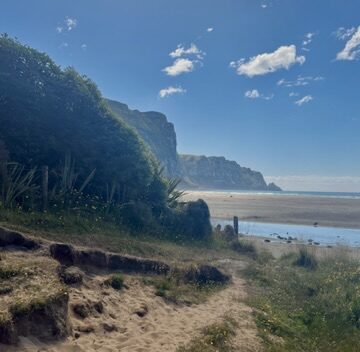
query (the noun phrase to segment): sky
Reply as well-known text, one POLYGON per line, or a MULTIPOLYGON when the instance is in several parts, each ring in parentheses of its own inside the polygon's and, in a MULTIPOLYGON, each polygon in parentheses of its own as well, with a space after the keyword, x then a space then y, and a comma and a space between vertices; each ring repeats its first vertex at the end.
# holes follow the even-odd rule
POLYGON ((153 110, 163 112, 175 126, 180 153, 222 156, 262 172, 268 181, 275 181, 287 190, 360 191, 360 89, 360 1, 354 0, 105 0, 0 0, 0 30, 47 54, 63 67, 72 66, 95 81, 105 97, 126 103, 131 108, 144 111, 153 110))

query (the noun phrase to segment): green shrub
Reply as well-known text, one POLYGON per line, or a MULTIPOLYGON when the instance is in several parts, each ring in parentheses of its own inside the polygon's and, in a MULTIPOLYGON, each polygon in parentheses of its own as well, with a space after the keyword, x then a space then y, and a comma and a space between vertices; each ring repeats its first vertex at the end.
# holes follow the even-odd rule
POLYGON ((300 248, 298 256, 294 262, 295 265, 306 268, 310 270, 314 270, 318 267, 318 262, 314 254, 309 252, 309 250, 305 246, 300 248))
POLYGON ((112 276, 105 281, 105 285, 110 286, 114 289, 116 290, 120 290, 124 287, 126 287, 124 283, 124 277, 120 274, 113 274, 112 276))

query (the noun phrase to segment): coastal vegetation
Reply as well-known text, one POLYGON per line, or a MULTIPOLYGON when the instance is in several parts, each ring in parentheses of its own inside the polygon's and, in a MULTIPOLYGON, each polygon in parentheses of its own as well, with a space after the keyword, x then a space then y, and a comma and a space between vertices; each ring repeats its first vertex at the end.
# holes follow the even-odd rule
POLYGON ((242 272, 251 282, 251 297, 247 302, 255 308, 255 317, 257 325, 267 351, 316 351, 320 352, 335 351, 358 351, 358 343, 360 336, 360 296, 359 263, 342 253, 335 252, 328 257, 320 259, 309 249, 301 248, 299 253, 291 253, 283 256, 279 259, 262 264, 255 262, 242 272))
POLYGON ((94 82, 70 68, 62 69, 45 54, 22 44, 3 34, 0 38, 0 121, 3 127, 0 132, 0 208, 33 214, 45 211, 62 218, 72 215, 105 221, 131 232, 145 232, 164 236, 206 239, 211 233, 207 204, 201 201, 185 203, 179 202, 180 193, 175 189, 179 181, 166 179, 163 170, 149 149, 134 130, 111 112, 94 82))

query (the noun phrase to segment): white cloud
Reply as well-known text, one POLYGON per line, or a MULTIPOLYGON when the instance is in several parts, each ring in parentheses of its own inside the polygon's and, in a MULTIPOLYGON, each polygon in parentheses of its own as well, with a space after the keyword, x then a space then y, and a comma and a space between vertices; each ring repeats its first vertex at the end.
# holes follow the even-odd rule
POLYGON ((245 92, 244 96, 247 98, 249 98, 253 99, 261 97, 260 96, 260 92, 259 94, 258 90, 254 89, 253 90, 249 90, 245 92))
POLYGON ((257 89, 252 89, 254 90, 249 90, 245 92, 244 97, 252 99, 257 99, 259 98, 267 100, 271 100, 274 96, 273 94, 268 96, 266 96, 262 94, 261 95, 257 89))
POLYGON ((159 96, 162 98, 164 98, 171 95, 176 94, 182 94, 186 93, 186 89, 184 89, 181 87, 180 86, 178 87, 169 86, 169 87, 162 89, 159 92, 159 96))
POLYGON ((81 49, 86 50, 87 48, 87 43, 86 45, 85 43, 81 45, 81 49))
POLYGON ((313 97, 311 95, 307 95, 302 98, 296 101, 295 102, 296 105, 301 106, 304 104, 308 103, 313 100, 313 97))
POLYGON ((315 33, 310 32, 305 35, 305 39, 303 41, 302 45, 305 46, 309 45, 312 41, 314 36, 315 36, 315 33))
POLYGON ((193 43, 189 46, 191 47, 186 48, 182 45, 178 45, 176 49, 173 51, 169 53, 169 56, 173 58, 179 58, 185 56, 189 56, 194 55, 199 59, 203 59, 203 57, 205 54, 193 43))
POLYGON ((309 175, 286 175, 282 176, 265 176, 266 182, 273 182, 280 186, 283 190, 300 191, 312 191, 335 192, 333 191, 342 192, 360 192, 360 177, 352 176, 331 176, 309 175))
POLYGON ((337 39, 341 40, 345 40, 352 36, 356 31, 357 30, 356 27, 352 27, 347 29, 343 27, 339 27, 334 33, 337 39))
POLYGON ((59 47, 60 49, 64 49, 69 47, 69 44, 67 42, 63 42, 59 47))
POLYGON ((305 86, 311 83, 311 82, 315 82, 324 80, 324 77, 320 76, 303 76, 299 75, 296 79, 292 81, 288 81, 284 79, 279 80, 277 83, 278 86, 292 87, 305 86))
POLYGON ((163 70, 167 75, 172 76, 177 76, 184 73, 188 73, 192 71, 193 71, 195 66, 193 61, 186 58, 179 58, 170 66, 164 68, 163 70))
POLYGON ((214 28, 213 27, 209 27, 208 29, 207 27, 207 32, 209 32, 209 33, 214 31, 214 28))
POLYGON ((360 53, 360 26, 359 26, 356 31, 347 42, 343 50, 338 53, 336 59, 339 60, 355 60, 358 56, 360 53))
POLYGON ((181 74, 190 72, 194 70, 197 63, 201 65, 203 60, 206 53, 202 52, 193 42, 188 48, 182 45, 178 45, 176 49, 168 54, 169 56, 176 59, 171 66, 166 67, 162 70, 168 75, 172 76, 176 76, 181 74))
POLYGON ((58 32, 59 34, 63 32, 63 27, 61 26, 60 26, 56 27, 57 34, 58 32))
POLYGON ((261 7, 264 9, 268 7, 268 5, 266 4, 261 4, 261 7))
POLYGON ((73 18, 67 17, 65 21, 66 26, 68 31, 70 31, 74 29, 77 25, 77 19, 73 18))
POLYGON ((246 59, 241 59, 236 62, 232 61, 230 64, 230 66, 236 69, 238 75, 245 75, 249 77, 271 73, 281 69, 289 69, 293 65, 297 63, 301 65, 305 62, 305 56, 296 56, 296 45, 290 45, 288 46, 282 46, 278 48, 278 49, 271 53, 265 53, 252 57, 246 62, 246 59))
POLYGON ((295 97, 299 96, 299 93, 294 92, 290 92, 289 95, 289 97, 295 97))

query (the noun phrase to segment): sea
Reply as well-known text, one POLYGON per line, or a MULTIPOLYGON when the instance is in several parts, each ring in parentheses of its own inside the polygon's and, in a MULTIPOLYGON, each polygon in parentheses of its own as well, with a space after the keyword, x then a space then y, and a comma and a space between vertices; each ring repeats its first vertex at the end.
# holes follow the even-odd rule
MULTIPOLYGON (((246 235, 251 236, 263 237, 276 240, 279 236, 283 238, 291 237, 296 238, 300 241, 306 243, 310 241, 317 242, 324 246, 333 245, 344 245, 354 247, 360 247, 360 229, 345 228, 302 225, 255 222, 243 221, 239 220, 239 232, 246 235)), ((290 196, 326 197, 333 198, 360 199, 360 193, 356 192, 316 192, 294 191, 285 191, 279 192, 263 191, 259 192, 255 191, 213 191, 216 192, 225 192, 231 194, 239 193, 242 194, 267 195, 283 197, 290 196)), ((232 220, 228 220, 214 218, 210 219, 214 227, 218 224, 224 226, 227 224, 232 224, 232 220)))

